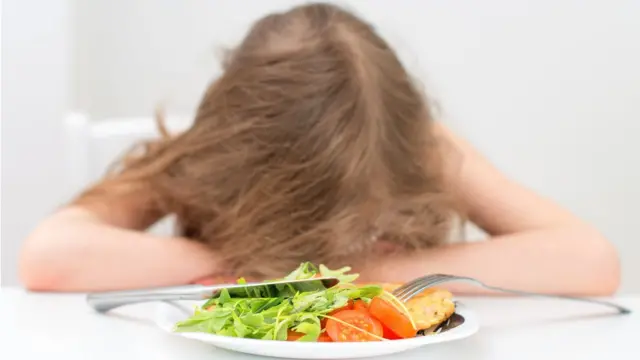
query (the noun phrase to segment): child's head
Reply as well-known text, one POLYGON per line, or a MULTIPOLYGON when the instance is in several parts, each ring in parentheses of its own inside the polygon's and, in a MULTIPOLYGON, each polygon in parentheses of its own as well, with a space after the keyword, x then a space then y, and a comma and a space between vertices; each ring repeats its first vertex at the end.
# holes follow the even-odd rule
POLYGON ((224 72, 204 94, 193 125, 187 132, 154 143, 144 155, 129 160, 117 182, 137 182, 152 190, 163 210, 177 214, 185 235, 209 243, 226 257, 231 267, 245 274, 272 276, 287 270, 306 260, 334 265, 353 264, 362 259, 377 239, 384 239, 409 249, 434 245, 446 237, 451 210, 442 182, 442 164, 431 127, 432 119, 424 97, 416 87, 393 51, 371 26, 352 14, 336 6, 324 4, 311 4, 267 16, 256 23, 242 42, 226 59, 224 72))

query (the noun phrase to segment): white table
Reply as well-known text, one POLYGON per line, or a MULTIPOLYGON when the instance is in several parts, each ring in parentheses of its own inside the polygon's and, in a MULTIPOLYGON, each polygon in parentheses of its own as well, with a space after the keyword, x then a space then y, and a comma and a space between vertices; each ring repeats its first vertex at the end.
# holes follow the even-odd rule
MULTIPOLYGON (((83 295, 51 295, 26 293, 22 290, 5 288, 0 291, 0 359, 62 359, 66 360, 105 359, 190 359, 254 359, 258 357, 230 352, 168 334, 154 327, 151 321, 151 305, 137 305, 119 310, 109 315, 96 314, 85 305, 83 295)), ((629 315, 611 315, 610 311, 597 306, 550 300, 501 298, 464 298, 460 300, 476 311, 482 327, 477 334, 464 340, 429 347, 388 357, 388 359, 534 359, 640 359, 640 295, 614 299, 635 311, 629 315)))

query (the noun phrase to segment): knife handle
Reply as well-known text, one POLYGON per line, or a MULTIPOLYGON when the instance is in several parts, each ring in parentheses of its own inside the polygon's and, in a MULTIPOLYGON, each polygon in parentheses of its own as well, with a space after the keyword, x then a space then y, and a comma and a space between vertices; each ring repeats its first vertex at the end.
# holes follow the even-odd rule
POLYGON ((112 291, 91 293, 87 295, 86 301, 93 309, 99 312, 105 312, 121 306, 144 302, 157 301, 197 300, 204 300, 210 298, 216 290, 224 288, 223 286, 184 285, 186 286, 180 286, 156 288, 134 290, 112 291))

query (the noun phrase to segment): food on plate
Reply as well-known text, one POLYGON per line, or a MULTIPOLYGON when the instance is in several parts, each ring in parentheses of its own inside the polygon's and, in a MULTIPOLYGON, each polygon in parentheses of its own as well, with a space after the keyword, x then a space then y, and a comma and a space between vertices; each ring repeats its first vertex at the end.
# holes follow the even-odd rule
POLYGON ((392 333, 400 338, 410 338, 415 336, 417 331, 420 329, 410 315, 409 311, 404 311, 391 301, 384 299, 381 297, 374 297, 369 305, 369 313, 374 317, 382 322, 388 329, 392 333))
POLYGON ((357 342, 368 341, 374 341, 383 339, 383 328, 381 322, 368 313, 360 311, 348 309, 337 312, 332 318, 329 318, 326 324, 326 332, 331 339, 336 342, 340 342, 353 341, 357 342))
MULTIPOLYGON (((303 263, 283 280, 302 280, 320 276, 339 278, 338 286, 317 291, 295 292, 285 287, 272 297, 260 298, 233 298, 225 290, 196 309, 191 317, 176 324, 175 332, 198 332, 244 338, 270 340, 312 342, 358 342, 408 339, 429 332, 454 314, 455 308, 451 293, 442 289, 429 289, 404 304, 390 293, 398 284, 371 284, 363 285, 354 283, 358 275, 349 273, 349 266, 335 271, 321 265, 317 267, 310 263, 303 263)), ((241 278, 237 283, 245 283, 241 278)))
MULTIPOLYGON (((453 301, 453 296, 448 290, 439 288, 429 288, 415 297, 406 302, 405 306, 419 330, 425 330, 442 323, 448 319, 455 311, 455 304, 453 301)), ((382 287, 387 291, 391 292, 402 284, 386 284, 382 287)))

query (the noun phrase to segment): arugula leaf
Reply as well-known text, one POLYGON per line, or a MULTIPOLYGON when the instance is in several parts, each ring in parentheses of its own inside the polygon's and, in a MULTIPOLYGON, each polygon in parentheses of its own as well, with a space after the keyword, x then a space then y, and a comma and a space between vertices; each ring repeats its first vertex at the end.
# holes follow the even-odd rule
MULTIPOLYGON (((357 279, 358 274, 348 274, 351 268, 347 267, 336 270, 331 270, 322 265, 318 268, 311 263, 305 262, 285 277, 286 280, 309 279, 319 275, 339 278, 341 286, 336 286, 329 289, 317 290, 319 289, 297 290, 291 286, 278 286, 276 294, 253 291, 247 293, 248 298, 231 298, 228 291, 222 290, 218 296, 207 301, 189 318, 176 324, 175 331, 182 332, 201 332, 227 336, 272 340, 286 340, 290 329, 304 335, 298 341, 317 341, 321 331, 320 319, 327 313, 345 306, 349 300, 361 299, 367 302, 382 293, 382 287, 372 285, 359 287, 350 283, 357 279)), ((237 280, 240 285, 247 282, 241 278, 237 280)))
POLYGON ((311 292, 299 293, 294 296, 292 300, 292 304, 294 309, 294 312, 298 313, 303 312, 307 310, 317 302, 321 303, 325 306, 327 302, 324 296, 326 292, 322 291, 323 292, 311 292))
POLYGON ((238 315, 234 311, 232 314, 234 330, 237 337, 244 337, 251 332, 249 330, 248 328, 242 321, 238 315))
POLYGON ((217 305, 222 305, 226 303, 231 300, 230 294, 229 293, 227 289, 222 289, 219 296, 218 297, 217 301, 217 305))
POLYGON ((266 340, 273 340, 274 338, 274 329, 270 329, 259 339, 266 340))
POLYGON ((293 328, 293 331, 305 334, 301 337, 296 341, 308 342, 312 341, 316 341, 320 335, 321 331, 320 321, 316 322, 302 322, 293 328))
POLYGON ((342 283, 351 283, 356 280, 359 276, 359 274, 346 274, 352 269, 349 267, 344 267, 340 269, 334 270, 329 269, 325 266, 321 264, 319 267, 320 274, 324 277, 334 277, 338 279, 342 283))
POLYGON ((208 309, 209 307, 214 306, 217 302, 217 298, 214 297, 206 301, 200 308, 204 309, 208 309))
POLYGON ((293 322, 293 318, 291 317, 284 317, 284 318, 276 323, 274 332, 275 334, 275 338, 274 340, 286 341, 286 340, 288 336, 288 331, 291 326, 293 322))
POLYGON ((357 287, 344 289, 345 293, 347 293, 350 299, 371 299, 382 294, 383 290, 381 286, 373 285, 367 285, 365 286, 357 287))
POLYGON ((301 264, 298 268, 283 278, 283 280, 303 280, 312 278, 318 273, 318 269, 310 262, 306 262, 301 264))
POLYGON ((261 314, 254 314, 248 313, 239 318, 241 322, 246 325, 254 328, 258 328, 262 326, 264 323, 264 316, 261 314))
POLYGON ((190 318, 180 322, 176 326, 176 331, 181 332, 197 332, 216 333, 222 330, 227 324, 232 311, 225 312, 221 311, 213 312, 197 310, 195 314, 190 318))

